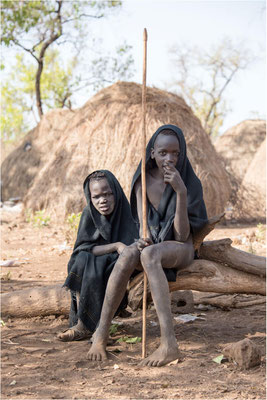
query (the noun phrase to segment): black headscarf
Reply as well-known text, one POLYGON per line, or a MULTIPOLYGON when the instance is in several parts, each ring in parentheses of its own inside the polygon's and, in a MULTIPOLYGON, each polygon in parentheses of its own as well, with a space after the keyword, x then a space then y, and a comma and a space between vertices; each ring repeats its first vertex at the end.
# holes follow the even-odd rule
POLYGON ((74 325, 79 317, 87 328, 94 331, 99 320, 108 279, 119 256, 117 252, 96 256, 91 253, 93 247, 95 246, 118 242, 130 245, 138 235, 136 224, 133 219, 131 213, 129 203, 117 179, 110 171, 104 170, 100 170, 105 176, 109 184, 115 199, 115 206, 111 215, 107 217, 99 213, 92 204, 91 200, 89 184, 92 173, 85 180, 83 186, 87 204, 82 213, 78 230, 77 237, 71 257, 68 266, 68 276, 64 285, 72 291, 72 293, 78 292, 80 296, 78 311, 75 297, 73 295, 70 316, 70 326, 74 325))
MULTIPOLYGON (((199 231, 207 222, 207 216, 205 204, 203 198, 203 194, 201 182, 195 173, 187 157, 186 150, 186 142, 182 131, 176 125, 162 125, 154 134, 151 138, 146 148, 146 171, 156 167, 155 159, 151 159, 151 149, 154 148, 154 144, 157 137, 164 129, 172 130, 176 134, 180 147, 180 152, 176 166, 187 189, 187 207, 190 229, 193 235, 199 231)), ((148 200, 148 224, 154 244, 165 240, 174 240, 173 231, 172 230, 176 207, 176 193, 170 184, 167 184, 157 211, 148 200)), ((141 161, 132 179, 131 200, 130 198, 132 214, 135 220, 138 221, 136 196, 135 197, 134 186, 141 173, 141 161)))

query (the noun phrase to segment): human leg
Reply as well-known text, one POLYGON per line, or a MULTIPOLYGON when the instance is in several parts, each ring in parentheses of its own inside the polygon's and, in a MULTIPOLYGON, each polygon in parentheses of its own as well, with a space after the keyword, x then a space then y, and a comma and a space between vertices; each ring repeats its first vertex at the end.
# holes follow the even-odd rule
POLYGON ((77 341, 90 338, 92 336, 92 332, 86 328, 82 321, 79 318, 77 324, 58 334, 57 338, 62 341, 77 341))
POLYGON ((103 305, 100 318, 99 325, 93 336, 93 342, 88 354, 88 359, 101 361, 107 358, 106 347, 109 335, 109 328, 113 317, 120 304, 125 293, 128 281, 134 269, 138 267, 140 256, 140 254, 135 244, 126 247, 118 259, 109 278, 107 286, 103 305))
MULTIPOLYGON (((62 341, 77 341, 90 338, 92 336, 92 332, 88 329, 86 327, 83 323, 78 317, 77 319, 77 312, 78 308, 77 305, 79 302, 79 294, 78 292, 76 293, 72 291, 71 293, 72 301, 75 300, 75 304, 74 305, 76 309, 73 310, 73 317, 71 321, 70 322, 74 321, 75 323, 73 324, 71 323, 70 327, 57 335, 57 338, 62 341)), ((72 311, 72 306, 71 309, 70 314, 72 311)))
POLYGON ((159 321, 161 333, 161 342, 159 347, 153 354, 142 361, 142 365, 153 366, 162 366, 179 357, 179 352, 174 332, 170 304, 169 287, 163 268, 177 268, 188 265, 193 259, 193 245, 186 243, 173 242, 169 241, 154 245, 149 246, 141 251, 141 263, 148 277, 153 300, 159 321))

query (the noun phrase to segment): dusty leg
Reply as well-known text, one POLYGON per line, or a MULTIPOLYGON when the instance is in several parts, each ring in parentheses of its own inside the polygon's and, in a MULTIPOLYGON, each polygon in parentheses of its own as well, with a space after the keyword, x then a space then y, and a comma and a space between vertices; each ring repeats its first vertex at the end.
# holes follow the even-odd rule
POLYGON ((179 352, 177 342, 175 337, 171 313, 169 289, 168 283, 162 267, 174 268, 189 264, 193 258, 193 249, 191 245, 178 243, 179 242, 164 242, 164 244, 162 243, 150 246, 142 250, 141 257, 141 262, 144 269, 147 274, 153 300, 159 321, 161 333, 161 342, 159 348, 151 355, 141 362, 142 365, 153 366, 159 367, 179 358, 179 352))
POLYGON ((120 256, 109 278, 104 301, 101 314, 99 325, 93 336, 93 342, 87 356, 89 360, 95 360, 100 361, 107 358, 106 347, 109 335, 109 328, 113 317, 121 302, 126 290, 127 284, 132 273, 139 264, 140 254, 135 245, 132 245, 124 249, 123 253, 120 256))

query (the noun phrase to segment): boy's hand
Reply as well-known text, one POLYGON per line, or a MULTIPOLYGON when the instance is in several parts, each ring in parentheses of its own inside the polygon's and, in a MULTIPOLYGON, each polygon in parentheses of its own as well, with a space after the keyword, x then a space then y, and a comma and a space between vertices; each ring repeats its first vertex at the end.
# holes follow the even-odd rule
POLYGON ((118 242, 116 246, 116 251, 117 249, 118 254, 121 254, 125 248, 126 247, 127 247, 124 243, 118 242))
POLYGON ((175 192, 180 193, 185 193, 186 195, 187 190, 181 177, 179 172, 175 167, 173 164, 167 163, 166 164, 164 167, 164 172, 165 170, 164 177, 164 181, 165 183, 169 183, 173 188, 175 192))
POLYGON ((137 247, 140 252, 146 247, 154 243, 152 241, 150 238, 141 238, 139 239, 138 239, 137 243, 137 247))

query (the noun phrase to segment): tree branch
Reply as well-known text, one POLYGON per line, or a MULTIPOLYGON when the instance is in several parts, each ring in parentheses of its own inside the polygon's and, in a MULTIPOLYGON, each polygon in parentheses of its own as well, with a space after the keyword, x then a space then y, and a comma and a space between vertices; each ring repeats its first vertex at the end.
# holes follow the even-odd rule
POLYGON ((43 69, 44 56, 46 51, 48 47, 62 35, 61 11, 62 4, 62 0, 58 0, 57 3, 58 3, 58 7, 56 20, 58 21, 58 31, 55 35, 53 32, 50 38, 50 39, 45 42, 42 47, 40 51, 39 58, 37 59, 38 63, 38 67, 36 77, 35 83, 36 93, 36 98, 38 113, 41 120, 43 113, 41 95, 40 82, 43 69))

